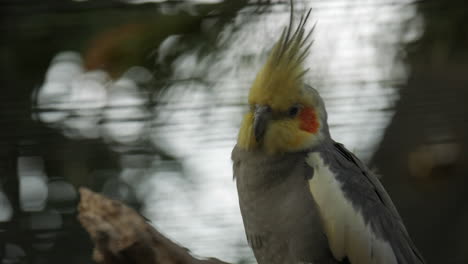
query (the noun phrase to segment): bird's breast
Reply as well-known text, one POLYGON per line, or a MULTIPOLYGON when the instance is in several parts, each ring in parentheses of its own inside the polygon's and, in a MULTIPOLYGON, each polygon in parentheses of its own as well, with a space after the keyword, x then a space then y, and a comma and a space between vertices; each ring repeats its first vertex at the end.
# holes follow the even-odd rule
MULTIPOLYGON (((308 171, 305 161, 305 155, 293 154, 279 159, 263 157, 257 157, 257 161, 247 156, 241 157, 234 161, 234 167, 239 197, 239 201, 247 237, 259 263, 310 263, 314 260, 321 259, 330 259, 327 242, 323 232, 315 203, 308 189, 307 176, 308 171)), ((324 263, 335 263, 333 262, 320 262, 324 263)))

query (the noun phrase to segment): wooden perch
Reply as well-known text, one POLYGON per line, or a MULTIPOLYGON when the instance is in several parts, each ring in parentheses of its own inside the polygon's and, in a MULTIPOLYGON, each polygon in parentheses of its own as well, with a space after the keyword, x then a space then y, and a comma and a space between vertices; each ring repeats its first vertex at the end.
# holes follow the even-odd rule
POLYGON ((80 188, 81 199, 78 208, 79 211, 78 218, 82 225, 90 235, 95 245, 93 254, 93 258, 96 262, 106 264, 141 263, 150 264, 154 263, 163 264, 229 264, 213 258, 204 260, 197 259, 190 255, 188 250, 178 245, 167 238, 150 225, 134 210, 117 201, 109 199, 86 188, 80 188))

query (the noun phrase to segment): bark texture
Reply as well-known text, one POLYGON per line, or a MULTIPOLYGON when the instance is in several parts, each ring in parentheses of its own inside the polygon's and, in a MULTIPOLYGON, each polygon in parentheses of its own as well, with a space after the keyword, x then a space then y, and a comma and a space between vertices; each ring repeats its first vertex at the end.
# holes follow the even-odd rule
POLYGON ((203 260, 195 258, 191 255, 187 249, 180 246, 164 236, 153 227, 140 215, 134 210, 126 206, 121 202, 109 199, 86 188, 80 188, 81 199, 78 206, 79 212, 78 218, 82 225, 90 235, 95 246, 93 254, 93 258, 96 262, 104 264, 142 263, 175 264, 229 264, 213 258, 203 260))

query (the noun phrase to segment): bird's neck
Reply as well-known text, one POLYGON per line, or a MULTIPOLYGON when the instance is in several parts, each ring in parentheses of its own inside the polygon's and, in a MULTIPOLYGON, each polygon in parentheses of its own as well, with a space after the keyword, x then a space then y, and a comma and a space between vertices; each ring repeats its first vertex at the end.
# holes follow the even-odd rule
POLYGON ((305 163, 306 152, 296 152, 277 154, 269 154, 260 150, 245 150, 236 146, 232 153, 232 159, 235 165, 240 163, 243 170, 249 171, 248 175, 243 173, 237 173, 237 175, 243 177, 243 179, 238 179, 249 189, 258 189, 256 188, 265 189, 274 188, 274 186, 279 185, 288 178, 292 171, 296 171, 298 167, 302 167, 305 163))

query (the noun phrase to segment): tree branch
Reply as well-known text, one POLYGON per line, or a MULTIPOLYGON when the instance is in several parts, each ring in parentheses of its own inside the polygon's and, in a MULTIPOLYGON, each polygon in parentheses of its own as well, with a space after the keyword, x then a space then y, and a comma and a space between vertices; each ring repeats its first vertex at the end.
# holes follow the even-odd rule
POLYGON ((93 254, 93 258, 96 262, 104 264, 142 263, 175 264, 229 264, 213 258, 203 260, 197 259, 190 255, 189 251, 168 239, 149 224, 134 210, 117 201, 109 199, 86 188, 80 188, 81 199, 78 208, 79 211, 78 218, 82 225, 90 235, 95 245, 93 254))

